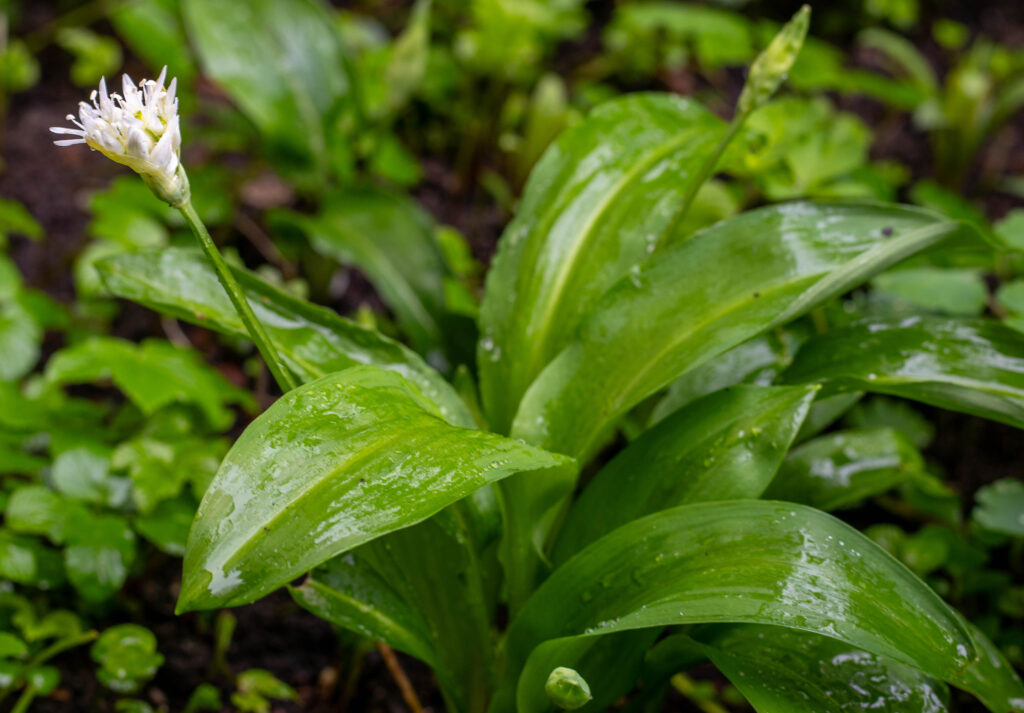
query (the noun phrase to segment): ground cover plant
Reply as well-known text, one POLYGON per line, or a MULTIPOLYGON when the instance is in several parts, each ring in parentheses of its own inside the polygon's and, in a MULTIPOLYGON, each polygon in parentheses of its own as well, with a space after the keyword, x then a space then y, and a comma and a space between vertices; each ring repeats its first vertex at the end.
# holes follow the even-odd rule
MULTIPOLYGON (((987 166, 981 149, 1013 116, 1015 90, 958 96, 968 66, 1005 81, 1015 51, 978 42, 947 81, 922 88, 904 40, 878 27, 859 41, 904 63, 893 76, 843 68, 841 51, 813 35, 809 7, 782 24, 718 7, 632 2, 607 8, 601 52, 559 76, 544 71, 560 47, 589 31, 584 3, 416 2, 391 34, 373 16, 306 1, 153 0, 99 8, 128 49, 156 67, 143 81, 102 79, 120 62, 121 44, 77 24, 98 10, 87 4, 6 49, 9 92, 31 84, 33 52, 50 42, 76 57, 71 74, 86 101, 55 128, 58 154, 106 171, 101 154, 132 170, 88 198, 90 239, 67 273, 78 299, 65 305, 28 285, 11 259, 0 261, 2 332, 0 592, 0 698, 16 712, 55 702, 102 710, 235 710, 356 705, 364 661, 379 660, 403 706, 419 711, 422 697, 449 711, 650 710, 1024 710, 1021 559, 1024 494, 1016 459, 967 491, 942 472, 983 428, 1024 428, 1024 349, 1017 212, 993 221, 971 203, 968 187, 986 184, 1012 196, 1016 182, 987 166), (336 627, 343 665, 307 672, 304 686, 240 653, 234 639, 261 630, 244 613, 281 599, 281 588, 307 613, 336 627), (870 153, 873 129, 843 103, 849 94, 881 95, 935 136, 931 175, 870 153), (486 272, 470 239, 430 214, 421 155, 454 156, 445 188, 508 218, 486 272), (166 653, 191 625, 210 643, 207 670, 185 682, 166 653), (708 82, 698 95, 620 89, 696 65, 708 82), (201 72, 231 101, 186 124, 201 72), (322 305, 351 290, 358 279, 376 290, 351 317, 322 305), (921 122, 969 100, 990 117, 979 124, 921 122), (80 704, 60 662, 86 659, 92 699, 80 704), (150 621, 146 584, 161 590, 178 617, 150 621), (157 313, 163 338, 117 331, 157 313), (236 251, 217 247, 233 231, 248 238, 236 251)), ((0 217, 15 246, 48 238, 20 203, 5 200, 0 217)), ((900 27, 907 15, 877 2, 864 11, 900 27)))

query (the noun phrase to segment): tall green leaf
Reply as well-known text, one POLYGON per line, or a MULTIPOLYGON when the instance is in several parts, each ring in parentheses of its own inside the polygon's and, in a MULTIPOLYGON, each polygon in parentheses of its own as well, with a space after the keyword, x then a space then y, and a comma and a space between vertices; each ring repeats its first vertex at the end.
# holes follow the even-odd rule
POLYGON ((906 318, 871 320, 827 332, 804 345, 782 378, 791 383, 822 382, 828 392, 855 390, 889 394, 983 417, 1024 428, 1024 335, 996 321, 915 316, 906 318))
POLYGON ((519 400, 535 376, 565 346, 582 317, 611 284, 649 256, 673 221, 673 217, 701 167, 724 134, 724 123, 691 100, 661 94, 635 94, 600 105, 584 123, 564 133, 546 152, 530 175, 519 211, 504 233, 488 279, 480 319, 482 337, 478 355, 484 405, 495 429, 504 432, 509 428, 519 400))
POLYGON ((669 248, 616 284, 591 311, 570 344, 552 361, 524 396, 512 432, 530 442, 576 456, 589 453, 598 439, 624 412, 682 374, 773 326, 784 324, 828 298, 841 293, 902 258, 929 247, 955 232, 959 225, 927 211, 898 206, 798 203, 765 207, 719 223, 669 248))
MULTIPOLYGON (((295 298, 267 284, 248 271, 232 269, 256 315, 289 368, 303 381, 311 381, 332 372, 361 364, 370 364, 395 371, 415 384, 438 405, 446 419, 456 425, 469 427, 475 423, 464 403, 448 382, 412 351, 375 331, 364 328, 324 308, 295 298)), ((160 312, 234 336, 246 338, 247 332, 208 262, 198 250, 170 248, 156 252, 116 255, 95 264, 107 288, 116 296, 132 300, 160 312)))
POLYGON ((453 427, 440 418, 436 407, 411 384, 396 373, 365 365, 332 374, 287 393, 247 428, 229 451, 201 503, 187 545, 179 609, 186 610, 251 602, 326 560, 387 533, 420 522, 485 485, 519 471, 558 466, 565 459, 490 433, 453 427))
POLYGON ((346 100, 349 84, 344 51, 328 10, 320 0, 183 0, 182 7, 186 28, 199 56, 204 72, 226 90, 232 99, 260 130, 270 145, 271 151, 296 171, 312 167, 323 173, 329 142, 328 118, 346 100))
POLYGON ((815 390, 772 387, 738 386, 703 397, 673 414, 626 447, 592 479, 570 510, 555 548, 555 562, 562 562, 599 537, 636 518, 679 505, 705 501, 758 498, 768 486, 799 429, 815 395, 815 390))
MULTIPOLYGON (((935 678, 956 681, 977 656, 972 637, 957 613, 909 570, 860 533, 832 517, 806 506, 764 501, 733 501, 682 506, 637 520, 599 539, 554 572, 530 599, 509 628, 508 648, 513 671, 532 657, 566 666, 583 653, 580 640, 626 630, 679 624, 727 622, 769 624, 820 634, 915 668, 935 678)), ((516 685, 520 699, 533 694, 544 680, 523 675, 516 685)), ((545 667, 529 665, 526 669, 537 672, 545 667)))

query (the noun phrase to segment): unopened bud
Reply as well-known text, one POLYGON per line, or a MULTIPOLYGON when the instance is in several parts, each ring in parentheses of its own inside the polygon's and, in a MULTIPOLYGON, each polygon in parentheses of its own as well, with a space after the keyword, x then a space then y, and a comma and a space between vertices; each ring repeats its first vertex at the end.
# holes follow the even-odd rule
POLYGON ((587 704, 592 698, 589 686, 584 678, 575 670, 565 667, 556 667, 550 674, 545 685, 545 691, 551 701, 560 708, 567 710, 575 710, 587 704))
POLYGON ((746 82, 738 102, 738 113, 744 115, 765 104, 777 90, 786 77, 799 55, 808 31, 811 11, 809 5, 804 5, 779 32, 764 51, 755 59, 750 68, 746 82))

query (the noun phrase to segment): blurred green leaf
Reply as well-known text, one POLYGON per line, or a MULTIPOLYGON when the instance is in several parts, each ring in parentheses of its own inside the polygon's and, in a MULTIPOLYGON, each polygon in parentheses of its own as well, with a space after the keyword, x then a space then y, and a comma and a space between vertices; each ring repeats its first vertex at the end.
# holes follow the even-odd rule
POLYGON ((105 686, 118 693, 125 694, 135 693, 154 676, 164 659, 157 651, 157 639, 148 628, 132 624, 119 624, 105 630, 91 647, 90 654, 94 662, 98 664, 97 677, 105 686))
POLYGON ((66 533, 67 544, 64 551, 64 561, 69 581, 86 602, 99 602, 108 598, 118 591, 124 583, 135 556, 135 536, 125 519, 115 515, 95 515, 85 510, 75 510, 69 520, 66 533))
POLYGON ((115 72, 121 67, 123 60, 121 48, 118 42, 112 38, 100 35, 84 27, 62 27, 56 32, 55 39, 57 44, 74 56, 71 68, 71 80, 79 86, 88 86, 96 84, 100 78, 115 72))
POLYGON ((1011 479, 1002 479, 979 489, 975 496, 977 504, 972 513, 972 519, 986 529, 1024 538, 1024 483, 1011 479))
POLYGON ((248 393, 230 384, 219 372, 202 362, 199 353, 158 339, 147 340, 138 345, 111 337, 94 337, 59 352, 48 362, 45 374, 48 383, 58 385, 86 383, 110 379, 147 415, 169 404, 176 403, 192 404, 200 409, 213 429, 224 430, 234 421, 234 415, 227 406, 235 403, 252 411, 255 402, 248 393))
POLYGON ((978 316, 985 310, 988 292, 985 282, 979 271, 966 269, 945 269, 929 267, 892 269, 871 281, 875 289, 909 305, 925 311, 967 316, 978 316))

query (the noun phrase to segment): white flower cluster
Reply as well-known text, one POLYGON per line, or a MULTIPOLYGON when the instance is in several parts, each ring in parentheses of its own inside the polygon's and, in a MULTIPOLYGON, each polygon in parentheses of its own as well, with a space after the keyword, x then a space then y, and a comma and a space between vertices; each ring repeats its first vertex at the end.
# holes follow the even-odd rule
POLYGON ((172 205, 179 205, 189 199, 188 179, 180 162, 181 135, 176 94, 176 79, 172 79, 168 87, 164 86, 166 66, 156 80, 144 80, 137 86, 127 74, 123 75, 122 94, 108 93, 104 78, 90 96, 91 103, 80 102, 78 119, 71 114, 66 117, 78 128, 50 127, 53 133, 73 135, 79 138, 58 140, 54 143, 60 146, 84 143, 115 161, 128 166, 138 173, 158 196, 172 205))

